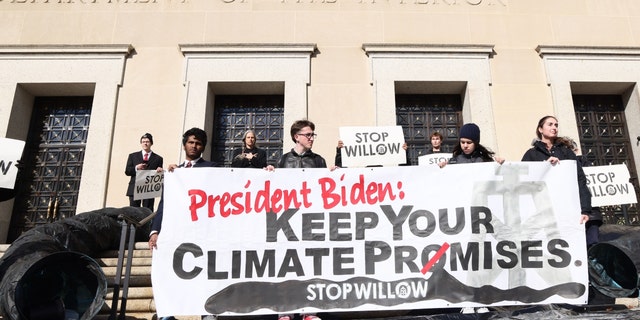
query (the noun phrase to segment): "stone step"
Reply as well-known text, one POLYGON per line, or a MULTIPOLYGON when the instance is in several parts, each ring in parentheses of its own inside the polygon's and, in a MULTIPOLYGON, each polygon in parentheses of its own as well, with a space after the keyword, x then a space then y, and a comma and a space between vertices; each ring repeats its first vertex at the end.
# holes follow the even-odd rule
MULTIPOLYGON (((128 290, 128 298, 131 299, 152 299, 153 297, 153 291, 151 287, 130 287, 128 290)), ((107 293, 106 298, 106 300, 111 301, 113 297, 113 292, 114 292, 113 288, 110 288, 107 293)), ((119 296, 122 297, 122 289, 120 289, 119 292, 119 296)))
MULTIPOLYGON (((144 242, 135 243, 128 291, 126 319, 156 319, 155 310, 155 304, 153 298, 153 291, 151 285, 151 269, 152 253, 148 247, 148 243, 144 242)), ((108 286, 107 294, 105 298, 105 303, 100 312, 94 319, 100 319, 107 320, 110 316, 115 281, 115 277, 118 261, 118 250, 107 250, 96 255, 94 258, 102 268, 107 280, 108 286)), ((6 251, 10 245, 8 244, 0 244, 0 258, 6 251)), ((183 317, 179 320, 200 320, 200 316, 183 317)), ((120 289, 119 297, 122 297, 122 289, 120 289)), ((127 253, 123 262, 126 264, 127 253)), ((123 267, 122 272, 126 270, 123 267)))
MULTIPOLYGON (((113 257, 115 258, 95 258, 95 259, 101 266, 106 267, 117 267, 117 257, 113 257)), ((132 266, 151 266, 152 261, 151 257, 134 257, 132 261, 132 266)), ((123 265, 126 265, 126 257, 123 262, 123 265)))
MULTIPOLYGON (((127 300, 127 313, 131 312, 132 313, 151 313, 155 312, 155 304, 153 299, 133 299, 129 297, 127 300)), ((106 299, 105 304, 101 310, 100 314, 103 314, 105 312, 108 314, 111 309, 112 303, 112 299, 106 299)), ((120 305, 122 303, 117 303, 120 305)))
MULTIPOLYGON (((145 242, 135 243, 134 248, 128 292, 127 291, 126 319, 156 319, 155 312, 155 306, 151 284, 151 267, 152 253, 148 248, 148 244, 145 242)), ((111 312, 112 301, 113 297, 113 287, 115 283, 115 275, 117 270, 118 258, 118 250, 110 250, 99 253, 95 258, 100 264, 108 282, 109 287, 103 308, 100 313, 93 318, 107 320, 111 312)), ((123 264, 126 264, 128 252, 125 252, 123 264)), ((118 296, 122 299, 122 288, 118 296)), ((124 273, 124 267, 121 272, 124 273)), ((117 304, 121 304, 120 300, 117 304)))
MULTIPOLYGON (((133 276, 150 276, 151 272, 151 266, 136 266, 135 264, 131 267, 130 271, 130 275, 133 276)), ((102 269, 106 277, 115 277, 117 270, 117 266, 112 266, 114 267, 102 267, 102 269)), ((125 268, 121 269, 121 273, 125 273, 125 268)))

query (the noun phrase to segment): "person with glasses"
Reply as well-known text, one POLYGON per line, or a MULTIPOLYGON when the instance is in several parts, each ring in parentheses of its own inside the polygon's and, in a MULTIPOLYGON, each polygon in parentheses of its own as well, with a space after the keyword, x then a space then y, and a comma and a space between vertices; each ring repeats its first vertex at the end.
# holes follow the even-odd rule
MULTIPOLYGON (((315 124, 307 120, 298 120, 292 124, 290 131, 291 137, 295 145, 290 152, 283 154, 277 164, 277 168, 328 168, 325 159, 311 150, 316 136, 315 131, 315 124)), ((301 314, 301 320, 320 320, 320 318, 314 314, 301 314)), ((294 320, 294 314, 278 314, 278 320, 294 320)), ((269 165, 266 169, 270 171, 274 170, 273 166, 269 165)))
MULTIPOLYGON (((315 131, 315 125, 313 122, 306 120, 298 120, 292 124, 290 131, 291 137, 295 145, 290 152, 283 154, 277 164, 276 168, 328 168, 325 159, 311 150, 316 137, 315 131)), ((273 166, 267 166, 267 170, 273 170, 273 166)))

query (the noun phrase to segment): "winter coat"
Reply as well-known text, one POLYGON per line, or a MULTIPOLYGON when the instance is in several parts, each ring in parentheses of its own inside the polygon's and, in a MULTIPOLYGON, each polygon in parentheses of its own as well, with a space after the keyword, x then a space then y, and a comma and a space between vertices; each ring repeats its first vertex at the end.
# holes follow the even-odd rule
POLYGON ((486 148, 478 145, 472 153, 468 155, 462 152, 456 155, 455 149, 453 156, 448 162, 448 164, 453 164, 474 163, 491 162, 495 160, 482 150, 486 150, 486 148))
POLYGON ((585 175, 582 166, 582 162, 578 160, 577 156, 569 147, 561 143, 554 144, 551 149, 547 150, 546 144, 539 140, 538 140, 533 143, 533 147, 528 150, 523 156, 522 161, 544 161, 553 156, 561 160, 575 160, 577 168, 577 176, 581 210, 582 213, 588 215, 592 213, 591 202, 591 195, 588 189, 585 175))

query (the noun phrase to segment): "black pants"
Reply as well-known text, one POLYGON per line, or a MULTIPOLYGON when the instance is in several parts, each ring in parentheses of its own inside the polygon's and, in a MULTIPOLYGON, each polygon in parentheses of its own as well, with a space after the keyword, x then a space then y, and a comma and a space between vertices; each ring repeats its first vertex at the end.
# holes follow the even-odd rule
POLYGON ((155 198, 139 200, 134 200, 134 196, 129 196, 129 205, 133 207, 145 207, 149 209, 153 212, 154 212, 154 208, 155 198))

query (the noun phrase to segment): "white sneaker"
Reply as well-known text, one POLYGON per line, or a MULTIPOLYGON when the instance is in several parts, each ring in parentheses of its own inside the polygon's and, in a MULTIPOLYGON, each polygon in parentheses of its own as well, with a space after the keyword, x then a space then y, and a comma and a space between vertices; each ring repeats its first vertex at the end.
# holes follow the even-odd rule
POLYGON ((491 311, 487 308, 485 307, 481 307, 476 309, 476 313, 487 313, 491 311))

